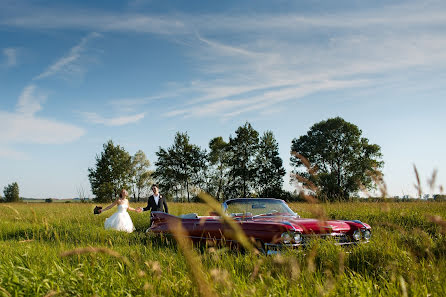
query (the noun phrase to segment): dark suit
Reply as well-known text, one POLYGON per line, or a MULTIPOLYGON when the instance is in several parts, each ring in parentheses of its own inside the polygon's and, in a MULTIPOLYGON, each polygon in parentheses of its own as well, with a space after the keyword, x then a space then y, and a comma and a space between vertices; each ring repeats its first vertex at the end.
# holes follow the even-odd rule
POLYGON ((151 195, 148 199, 147 207, 143 208, 143 211, 149 211, 147 210, 156 211, 163 211, 166 213, 168 213, 168 207, 165 199, 160 193, 158 204, 155 203, 155 200, 153 195, 151 195))

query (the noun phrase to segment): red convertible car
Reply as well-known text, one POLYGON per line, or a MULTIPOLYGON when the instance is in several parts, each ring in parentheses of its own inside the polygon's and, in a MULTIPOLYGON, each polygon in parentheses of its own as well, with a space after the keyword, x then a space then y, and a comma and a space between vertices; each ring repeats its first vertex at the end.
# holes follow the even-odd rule
MULTIPOLYGON (((238 224, 248 238, 252 239, 266 251, 279 249, 283 247, 295 247, 304 245, 313 237, 332 238, 340 245, 356 244, 362 242, 368 242, 371 236, 371 229, 369 225, 356 220, 334 220, 322 221, 315 219, 302 218, 291 210, 284 200, 268 198, 239 198, 225 201, 222 206, 225 213, 238 224)), ((170 234, 172 226, 177 226, 180 222, 185 231, 186 235, 196 242, 217 241, 223 241, 227 243, 234 243, 236 238, 230 224, 215 213, 208 216, 199 216, 193 213, 179 216, 175 216, 161 212, 151 212, 151 225, 147 232, 170 234)))

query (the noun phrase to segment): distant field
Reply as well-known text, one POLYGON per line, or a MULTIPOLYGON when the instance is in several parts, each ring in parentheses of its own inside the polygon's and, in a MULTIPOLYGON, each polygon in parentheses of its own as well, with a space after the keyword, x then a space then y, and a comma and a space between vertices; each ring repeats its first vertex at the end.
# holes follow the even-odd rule
MULTIPOLYGON (((103 221, 116 210, 111 210, 99 216, 92 215, 94 204, 70 203, 32 203, 0 204, 0 296, 186 296, 209 295, 232 296, 446 296, 446 239, 445 234, 446 202, 412 202, 408 203, 347 203, 314 205, 299 203, 290 204, 291 208, 303 217, 324 216, 328 218, 358 219, 372 225, 373 235, 371 243, 347 249, 336 246, 329 242, 315 242, 309 248, 285 252, 280 255, 268 256, 211 248, 195 248, 182 253, 173 239, 148 236, 144 232, 149 222, 149 213, 130 213, 137 230, 131 234, 103 230, 103 221)), ((206 204, 169 203, 172 214, 191 213, 206 214, 210 209, 206 204)), ((144 205, 131 203, 133 207, 144 205)))

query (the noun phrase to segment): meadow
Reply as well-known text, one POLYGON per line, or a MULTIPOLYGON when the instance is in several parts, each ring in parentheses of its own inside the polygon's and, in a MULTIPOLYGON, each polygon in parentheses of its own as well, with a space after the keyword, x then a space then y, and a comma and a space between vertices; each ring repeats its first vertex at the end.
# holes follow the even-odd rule
MULTIPOLYGON (((144 232, 149 223, 149 213, 130 213, 136 228, 132 234, 102 229, 104 220, 113 213, 114 209, 100 215, 93 215, 94 204, 82 203, 30 203, 0 204, 0 296, 357 296, 446 296, 446 202, 419 202, 402 203, 385 202, 367 203, 360 202, 323 204, 291 203, 291 208, 303 217, 325 217, 333 219, 358 219, 372 226, 373 235, 370 243, 348 248, 338 247, 331 242, 315 241, 307 248, 285 251, 278 255, 265 255, 222 248, 189 246, 187 242, 178 244, 174 238, 152 236, 144 232)), ((210 209, 208 205, 199 203, 169 203, 170 213, 177 214, 195 212, 204 216, 210 209)), ((134 207, 144 204, 130 203, 134 207)))

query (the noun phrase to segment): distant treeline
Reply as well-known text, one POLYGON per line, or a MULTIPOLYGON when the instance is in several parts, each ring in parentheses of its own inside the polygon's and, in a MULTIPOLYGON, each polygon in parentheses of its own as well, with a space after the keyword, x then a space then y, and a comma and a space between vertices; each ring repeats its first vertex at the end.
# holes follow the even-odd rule
POLYGON ((284 177, 286 173, 278 149, 278 144, 272 131, 265 131, 262 135, 247 122, 241 126, 226 140, 220 136, 210 139, 207 150, 191 143, 188 133, 177 132, 171 146, 166 148, 160 147, 156 153, 155 170, 150 170, 151 163, 143 151, 138 151, 133 157, 122 147, 111 140, 104 144, 102 153, 96 156, 96 165, 88 169, 92 192, 96 201, 109 201, 115 198, 123 187, 129 190, 134 200, 139 201, 143 197, 148 197, 151 183, 157 183, 163 194, 171 201, 197 201, 197 190, 204 190, 220 201, 238 197, 272 197, 284 199, 288 201, 306 201, 311 197, 326 201, 339 201, 348 200, 360 190, 370 190, 382 181, 381 169, 383 165, 379 146, 368 142, 366 138, 361 137, 361 130, 356 126, 338 117, 317 123, 311 127, 307 134, 292 140, 290 162, 293 167, 291 181, 297 190, 289 192, 283 189, 284 177))

